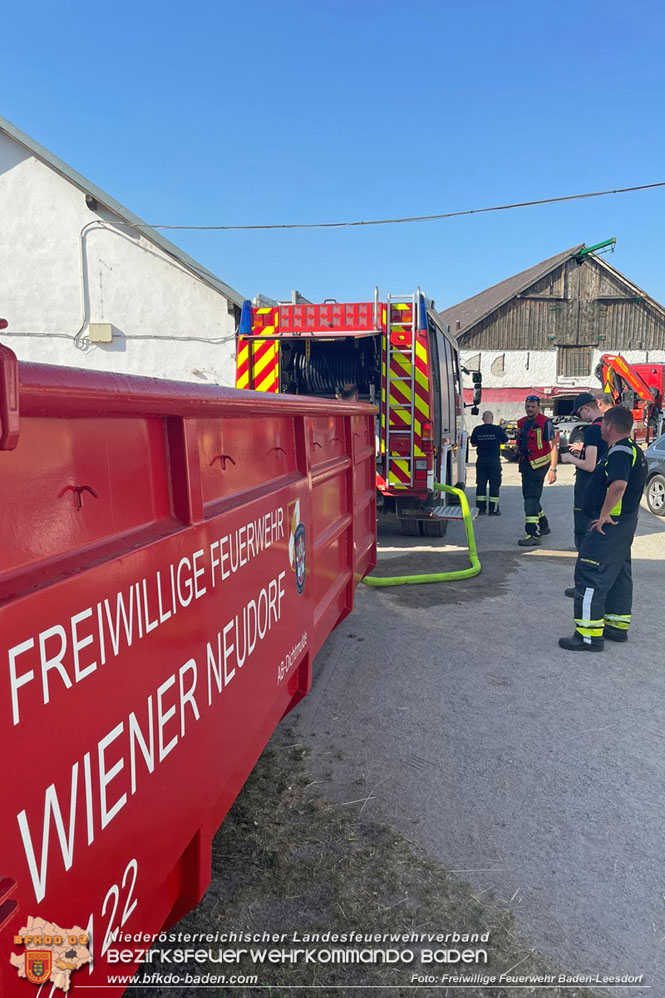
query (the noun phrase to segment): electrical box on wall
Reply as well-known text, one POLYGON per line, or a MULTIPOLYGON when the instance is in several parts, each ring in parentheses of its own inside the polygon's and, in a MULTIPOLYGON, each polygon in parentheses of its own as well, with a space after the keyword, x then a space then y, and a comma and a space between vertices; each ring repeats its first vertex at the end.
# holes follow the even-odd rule
POLYGON ((109 323, 90 323, 88 330, 88 338, 90 342, 103 343, 112 343, 112 325, 109 323))

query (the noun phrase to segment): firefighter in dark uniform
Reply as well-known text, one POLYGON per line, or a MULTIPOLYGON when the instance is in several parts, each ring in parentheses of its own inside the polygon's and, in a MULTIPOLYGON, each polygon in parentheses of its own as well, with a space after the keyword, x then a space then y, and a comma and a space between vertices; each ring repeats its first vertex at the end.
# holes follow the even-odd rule
POLYGON ((602 651, 605 638, 621 642, 627 641, 632 609, 631 547, 637 524, 639 505, 646 479, 646 460, 641 450, 630 437, 633 423, 631 411, 621 406, 614 406, 605 413, 601 428, 608 450, 595 469, 585 491, 583 510, 591 519, 590 526, 581 543, 575 570, 574 635, 558 640, 561 648, 577 651, 602 651))
MULTIPOLYGON (((583 445, 571 445, 568 452, 561 455, 560 462, 575 465, 574 504, 573 510, 574 524, 574 538, 575 546, 579 550, 581 542, 590 525, 590 519, 583 511, 583 500, 586 487, 597 464, 607 451, 607 446, 602 437, 601 426, 603 417, 595 397, 590 392, 582 392, 574 399, 572 413, 591 425, 585 428, 583 445)), ((574 591, 570 591, 571 597, 574 591)))
POLYGON ((491 515, 500 515, 499 494, 502 477, 500 458, 500 445, 508 442, 508 436, 503 428, 493 424, 493 412, 485 411, 482 416, 482 423, 474 428, 470 439, 471 445, 477 448, 476 473, 476 505, 478 509, 478 515, 483 515, 487 512, 491 515))
POLYGON ((530 394, 525 401, 525 416, 518 420, 518 428, 519 468, 522 480, 522 490, 525 514, 525 536, 517 541, 520 546, 538 546, 542 537, 551 533, 548 521, 541 505, 541 498, 545 477, 551 485, 556 481, 556 470, 558 451, 553 424, 540 410, 540 397, 530 394))

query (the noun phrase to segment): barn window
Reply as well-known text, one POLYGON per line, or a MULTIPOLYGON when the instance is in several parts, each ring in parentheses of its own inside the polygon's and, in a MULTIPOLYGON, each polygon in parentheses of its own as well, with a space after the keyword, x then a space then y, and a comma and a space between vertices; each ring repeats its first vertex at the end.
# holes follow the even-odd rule
POLYGON ((592 346, 559 346, 557 353, 557 375, 564 378, 583 377, 590 376, 591 372, 592 346))

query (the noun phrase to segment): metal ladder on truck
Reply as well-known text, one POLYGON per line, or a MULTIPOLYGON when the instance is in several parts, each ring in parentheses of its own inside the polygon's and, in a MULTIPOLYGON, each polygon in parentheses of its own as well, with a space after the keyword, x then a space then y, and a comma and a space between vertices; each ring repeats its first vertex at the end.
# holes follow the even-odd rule
MULTIPOLYGON (((419 287, 413 295, 388 295, 386 301, 387 312, 386 317, 386 399, 385 408, 386 430, 386 482, 393 486, 413 487, 415 480, 415 392, 416 370, 416 333, 421 294, 419 287), (393 319, 393 308, 399 311, 411 308, 411 328, 405 330, 405 324, 393 319), (403 444, 408 427, 409 457, 402 454, 393 456, 392 452, 395 441, 399 440, 403 444), (402 403, 395 399, 391 390, 395 385, 400 395, 410 397, 410 404, 402 403), (390 473, 394 462, 399 462, 401 477, 390 473), (397 360, 398 373, 393 371, 393 358, 397 360), (403 421, 409 424, 407 428, 394 425, 403 421), (392 333, 397 333, 394 343, 392 333)), ((460 501, 454 496, 446 496, 443 502, 432 507, 431 514, 433 520, 463 520, 464 516, 460 501)), ((477 511, 474 507, 469 514, 472 520, 476 518, 477 511)))
POLYGON ((420 299, 420 288, 412 295, 388 295, 386 301, 386 390, 385 409, 386 431, 386 482, 391 486, 413 487, 415 479, 415 461, 414 448, 415 408, 416 336, 418 307, 420 299), (403 311, 411 308, 411 330, 405 329, 405 324, 393 319, 393 310, 403 311), (396 446, 398 439, 401 446, 405 438, 405 431, 408 431, 408 456, 402 453, 393 455, 391 450, 403 450, 396 446), (411 397, 407 403, 401 402, 394 396, 393 388, 401 395, 411 397), (403 422, 407 423, 406 428, 398 426, 403 422), (393 467, 399 468, 399 473, 392 471, 393 467), (393 361, 399 370, 393 370, 393 361))

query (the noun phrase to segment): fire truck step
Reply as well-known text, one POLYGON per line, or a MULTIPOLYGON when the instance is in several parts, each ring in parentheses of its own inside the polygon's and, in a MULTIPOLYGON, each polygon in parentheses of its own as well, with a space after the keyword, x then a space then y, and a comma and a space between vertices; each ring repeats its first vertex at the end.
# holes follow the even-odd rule
MULTIPOLYGON (((438 519, 453 520, 463 520, 462 508, 458 505, 440 505, 432 509, 432 515, 438 519)), ((470 512, 472 519, 476 519, 478 512, 477 508, 471 508, 470 512)))

